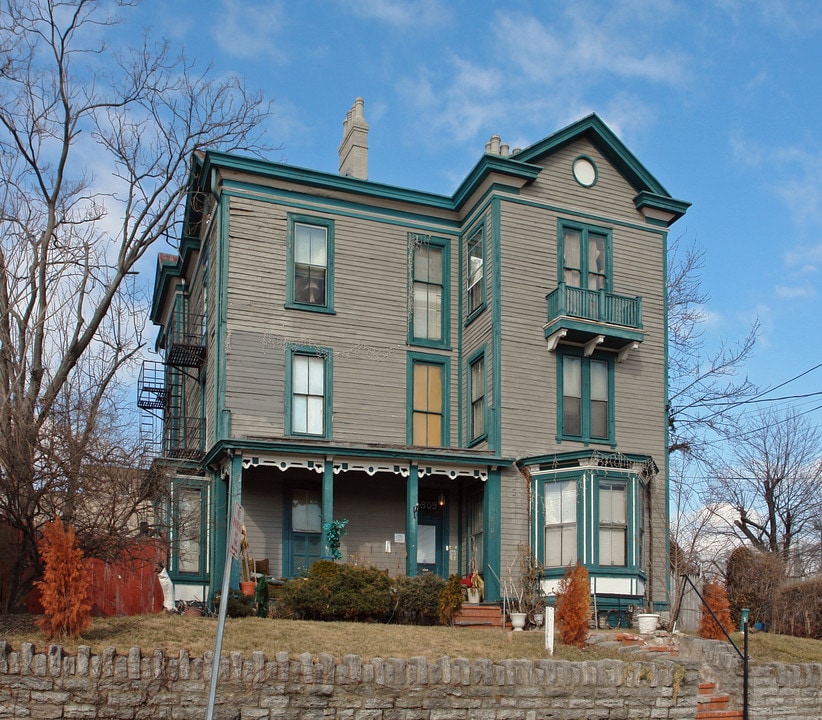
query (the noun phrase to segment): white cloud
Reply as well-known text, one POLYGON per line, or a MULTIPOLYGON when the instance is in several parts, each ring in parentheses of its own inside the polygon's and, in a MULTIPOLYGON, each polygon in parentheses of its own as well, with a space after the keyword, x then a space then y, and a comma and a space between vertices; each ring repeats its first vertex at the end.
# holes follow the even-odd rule
POLYGON ((500 13, 495 24, 497 40, 508 59, 524 73, 524 79, 530 82, 553 84, 571 78, 578 82, 594 77, 616 77, 642 80, 665 84, 678 84, 689 77, 690 62, 686 54, 668 49, 664 44, 658 49, 649 44, 645 45, 641 39, 653 37, 653 33, 636 33, 636 22, 652 22, 646 15, 646 5, 641 4, 615 12, 602 13, 602 8, 579 3, 572 5, 563 17, 549 27, 533 16, 521 14, 504 15, 500 13))
POLYGON ((791 300, 792 299, 798 299, 811 298, 816 295, 815 289, 812 287, 807 285, 803 286, 794 285, 790 286, 780 285, 775 286, 775 293, 779 298, 791 300))
POLYGON ((212 28, 212 34, 221 50, 228 55, 248 59, 257 58, 283 63, 287 58, 281 47, 279 35, 282 29, 283 4, 278 0, 255 4, 236 0, 223 0, 223 8, 212 28))
POLYGON ((439 0, 342 0, 342 4, 349 8, 356 15, 363 18, 377 20, 398 28, 407 29, 414 27, 428 27, 442 24, 450 15, 450 10, 439 0))

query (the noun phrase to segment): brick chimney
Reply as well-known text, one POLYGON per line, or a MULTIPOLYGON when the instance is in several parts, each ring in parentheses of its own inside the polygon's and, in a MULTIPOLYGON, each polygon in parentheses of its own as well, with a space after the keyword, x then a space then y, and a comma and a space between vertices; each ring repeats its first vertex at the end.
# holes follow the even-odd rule
POLYGON ((339 173, 343 175, 368 180, 368 133, 369 127, 364 117, 364 100, 359 96, 349 111, 343 125, 343 138, 338 149, 339 157, 339 173))

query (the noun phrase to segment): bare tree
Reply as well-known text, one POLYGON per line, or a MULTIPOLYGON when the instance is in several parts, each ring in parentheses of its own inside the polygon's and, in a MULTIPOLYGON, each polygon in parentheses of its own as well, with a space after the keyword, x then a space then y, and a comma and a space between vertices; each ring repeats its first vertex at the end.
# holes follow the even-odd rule
POLYGON ((802 539, 815 542, 817 522, 822 512, 822 438, 817 428, 807 418, 790 410, 783 415, 767 410, 756 415, 733 445, 733 458, 718 475, 713 491, 715 499, 733 508, 733 526, 738 535, 760 550, 778 555, 787 563, 791 562, 793 549, 802 539))
POLYGON ((734 343, 723 342, 712 354, 706 354, 703 337, 706 318, 705 305, 709 296, 702 290, 700 274, 705 258, 704 251, 693 244, 684 246, 681 238, 672 242, 669 251, 668 302, 669 382, 669 451, 682 453, 697 461, 708 460, 707 446, 735 431, 736 411, 742 403, 756 394, 757 388, 745 377, 740 374, 745 362, 752 354, 760 325, 756 321, 742 340, 734 343))
POLYGON ((63 509, 78 518, 77 504, 92 467, 109 462, 101 446, 112 409, 110 393, 120 372, 142 348, 146 306, 133 276, 137 264, 155 241, 179 237, 179 211, 192 155, 202 148, 260 152, 260 134, 270 106, 260 95, 250 94, 235 76, 216 80, 197 74, 186 58, 173 56, 169 45, 148 43, 126 53, 115 52, 98 39, 116 22, 106 5, 90 0, 0 0, 0 219, 0 516, 18 532, 23 544, 10 578, 18 584, 6 595, 5 610, 23 597, 24 583, 42 572, 36 541, 45 512, 61 494, 63 509))

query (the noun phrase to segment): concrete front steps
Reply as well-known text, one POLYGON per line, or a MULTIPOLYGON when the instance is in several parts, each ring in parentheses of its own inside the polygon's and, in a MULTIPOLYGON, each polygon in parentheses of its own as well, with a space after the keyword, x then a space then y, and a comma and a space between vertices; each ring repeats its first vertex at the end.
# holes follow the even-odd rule
POLYGON ((501 607, 498 603, 487 603, 473 604, 463 603, 460 613, 458 613, 455 619, 455 625, 459 627, 481 628, 503 628, 503 617, 501 607))

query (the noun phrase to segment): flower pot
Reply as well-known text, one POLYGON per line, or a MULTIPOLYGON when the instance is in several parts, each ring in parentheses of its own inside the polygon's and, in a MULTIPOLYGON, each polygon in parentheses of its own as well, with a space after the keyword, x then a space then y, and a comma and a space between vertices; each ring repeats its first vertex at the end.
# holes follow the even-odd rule
POLYGON ((638 632, 642 635, 651 634, 655 632, 657 628, 659 619, 659 614, 645 613, 636 614, 638 632))
POLYGON ((254 596, 256 588, 256 582, 252 580, 253 581, 240 581, 240 590, 242 595, 249 596, 254 596))
POLYGON ((469 587, 467 590, 469 604, 479 604, 480 600, 480 592, 478 588, 469 587))
POLYGON ((511 622, 514 631, 522 631, 525 625, 527 614, 520 612, 510 612, 509 615, 511 622))

